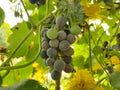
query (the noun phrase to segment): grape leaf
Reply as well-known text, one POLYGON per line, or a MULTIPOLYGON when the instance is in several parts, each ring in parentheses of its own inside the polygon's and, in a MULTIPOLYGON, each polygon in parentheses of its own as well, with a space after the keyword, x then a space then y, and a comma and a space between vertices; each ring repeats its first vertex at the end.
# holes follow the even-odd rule
POLYGON ((100 46, 95 46, 93 49, 94 54, 96 55, 100 55, 102 52, 102 50, 100 46))
POLYGON ((27 9, 30 10, 31 10, 35 9, 37 5, 33 4, 30 3, 29 0, 23 0, 25 4, 27 9))
POLYGON ((47 90, 47 89, 41 86, 38 82, 39 81, 36 81, 31 79, 27 79, 25 80, 20 82, 14 85, 6 87, 0 87, 0 90, 47 90))
POLYGON ((3 81, 3 79, 1 75, 0 76, 0 85, 2 85, 3 81))
POLYGON ((8 35, 9 37, 11 30, 10 32, 10 28, 9 24, 5 23, 3 23, 0 27, 0 45, 4 45, 2 46, 7 47, 7 42, 6 38, 8 38, 8 35))
POLYGON ((119 72, 115 72, 111 74, 109 78, 110 84, 114 87, 118 89, 120 89, 120 72, 118 71, 119 72))
MULTIPOLYGON (((27 78, 28 78, 28 77, 32 72, 32 67, 30 64, 29 66, 15 70, 14 71, 14 72, 11 71, 7 76, 5 79, 4 77, 3 84, 11 85, 21 80, 23 80, 27 78), (13 80, 13 78, 14 78, 14 79, 13 80), (9 79, 9 80, 8 81, 8 79, 9 79)), ((17 63, 16 66, 22 65, 28 62, 23 59, 22 61, 17 63)), ((3 73, 1 72, 1 74, 5 74, 3 73)))
POLYGON ((5 17, 5 14, 2 8, 0 6, 0 27, 1 25, 4 21, 5 17))
MULTIPOLYGON (((9 37, 8 39, 9 47, 8 46, 9 54, 16 48, 16 47, 23 38, 29 31, 29 30, 25 22, 17 24, 17 26, 12 29, 12 33, 9 37)), ((30 42, 30 41, 25 42, 27 43, 23 43, 25 44, 21 46, 15 54, 14 57, 18 57, 23 56, 26 50, 27 50, 26 46, 27 48, 28 46, 30 42), (25 48, 21 50, 22 47, 23 47, 25 48)))
POLYGON ((85 58, 81 55, 73 58, 73 62, 72 62, 76 69, 77 68, 83 68, 84 62, 85 62, 85 58))
MULTIPOLYGON (((31 60, 31 57, 33 57, 36 55, 38 48, 38 43, 37 38, 38 40, 37 35, 38 37, 37 33, 36 35, 33 34, 29 36, 27 40, 25 40, 25 41, 21 46, 16 52, 13 57, 22 57, 27 55, 28 56, 30 56, 27 58, 31 60), (31 46, 32 41, 34 44, 31 46), (30 52, 31 52, 30 55, 27 54, 30 52)), ((8 51, 9 55, 17 46, 20 42, 22 39, 23 41, 24 36, 30 31, 28 27, 26 22, 22 22, 22 23, 17 24, 17 26, 12 29, 12 33, 9 37, 8 41, 10 45, 9 46, 8 48, 9 52, 8 51)))

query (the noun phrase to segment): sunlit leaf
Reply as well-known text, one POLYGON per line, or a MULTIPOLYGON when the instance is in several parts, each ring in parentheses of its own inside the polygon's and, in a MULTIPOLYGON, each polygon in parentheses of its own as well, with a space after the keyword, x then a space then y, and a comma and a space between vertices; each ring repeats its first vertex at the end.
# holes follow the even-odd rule
POLYGON ((75 68, 83 68, 84 66, 84 64, 85 60, 84 62, 85 58, 81 55, 80 56, 74 57, 73 62, 73 66, 74 64, 75 68))
MULTIPOLYGON (((17 24, 17 26, 12 29, 12 33, 9 38, 8 41, 9 45, 10 44, 8 48, 10 54, 20 42, 23 38, 29 31, 29 30, 25 22, 24 22, 22 23, 17 24)), ((20 47, 17 53, 15 53, 15 57, 19 57, 24 55, 27 50, 27 48, 29 45, 30 41, 27 41, 24 45, 20 46, 25 48, 23 50, 22 51, 20 47)))
POLYGON ((100 14, 103 10, 100 5, 101 4, 94 4, 82 3, 83 8, 85 13, 88 17, 88 18, 93 19, 98 19, 96 18, 101 19, 105 18, 105 16, 101 14, 100 14))
POLYGON ((0 6, 0 27, 1 25, 4 21, 5 17, 5 14, 2 8, 0 6))
POLYGON ((5 47, 9 46, 6 44, 8 44, 7 41, 8 37, 10 34, 11 33, 9 24, 5 23, 3 23, 0 28, 0 45, 3 45, 5 47))
MULTIPOLYGON (((36 55, 38 48, 38 44, 39 42, 37 36, 38 38, 38 33, 36 34, 32 33, 32 35, 28 37, 28 38, 22 45, 15 54, 14 57, 21 57, 26 56, 26 59, 32 60, 30 59, 32 58, 36 55), (31 48, 31 44, 33 42, 34 44, 31 48)), ((9 54, 16 48, 14 47, 18 47, 17 46, 29 31, 30 31, 26 23, 24 22, 22 23, 17 24, 17 26, 12 29, 12 33, 9 38, 8 40, 9 44, 10 44, 8 48, 9 52, 9 54)))
POLYGON ((28 1, 30 0, 23 0, 26 6, 27 10, 32 10, 36 8, 37 6, 38 5, 32 4, 28 1))

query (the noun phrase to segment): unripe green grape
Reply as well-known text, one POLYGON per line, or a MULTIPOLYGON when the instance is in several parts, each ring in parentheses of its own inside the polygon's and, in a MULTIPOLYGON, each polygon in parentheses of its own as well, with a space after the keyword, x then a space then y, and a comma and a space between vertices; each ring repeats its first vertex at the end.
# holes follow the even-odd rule
POLYGON ((63 54, 67 56, 71 56, 75 53, 74 52, 73 48, 70 47, 70 48, 62 53, 65 53, 63 54))
POLYGON ((72 61, 72 57, 70 56, 64 56, 62 57, 63 61, 67 64, 70 64, 72 61))
POLYGON ((38 0, 29 0, 30 3, 33 4, 37 3, 38 0))
POLYGON ((57 71, 62 71, 65 67, 65 62, 62 60, 56 60, 54 63, 54 69, 57 71))
POLYGON ((53 69, 51 72, 51 78, 54 80, 60 80, 61 76, 61 72, 57 71, 53 69))
POLYGON ((48 58, 47 53, 45 50, 42 50, 40 54, 40 57, 44 59, 47 59, 48 58))
POLYGON ((44 40, 42 43, 42 49, 46 50, 50 47, 48 41, 44 40))
POLYGON ((70 43, 66 40, 62 40, 59 44, 59 48, 61 51, 65 51, 69 49, 70 43))
POLYGON ((43 38, 45 33, 46 32, 48 31, 48 28, 42 28, 41 33, 40 33, 43 38))
POLYGON ((56 24, 59 28, 63 28, 66 23, 66 21, 64 17, 62 16, 60 16, 56 18, 56 24))
POLYGON ((59 41, 66 39, 66 35, 67 36, 65 32, 63 31, 59 31, 58 34, 58 40, 61 40, 59 41))
POLYGON ((55 59, 50 57, 49 56, 46 60, 46 65, 49 66, 53 66, 55 61, 55 59))
POLYGON ((81 30, 81 28, 77 25, 73 25, 70 29, 71 34, 76 35, 80 34, 81 30))
POLYGON ((49 45, 54 48, 57 48, 59 44, 59 40, 57 39, 53 39, 49 41, 49 45))
POLYGON ((57 50, 54 48, 48 48, 47 53, 48 56, 51 57, 56 57, 57 53, 57 50))
POLYGON ((73 72, 73 66, 70 64, 66 64, 65 67, 64 72, 68 73, 73 72))
POLYGON ((74 35, 70 34, 67 36, 67 39, 71 45, 72 44, 76 41, 74 40, 76 40, 74 35))
POLYGON ((47 37, 50 39, 56 39, 58 35, 57 30, 53 28, 52 28, 48 30, 47 33, 47 37))

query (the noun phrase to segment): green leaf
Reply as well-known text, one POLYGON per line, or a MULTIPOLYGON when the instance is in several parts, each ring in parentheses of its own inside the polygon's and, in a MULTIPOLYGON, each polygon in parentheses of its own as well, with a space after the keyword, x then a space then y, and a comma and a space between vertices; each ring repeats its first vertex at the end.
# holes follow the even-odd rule
POLYGON ((7 47, 7 42, 6 38, 8 38, 8 35, 9 37, 11 30, 10 32, 10 28, 9 24, 3 23, 0 27, 0 45, 4 45, 2 46, 7 47))
POLYGON ((120 72, 118 71, 119 72, 115 72, 111 74, 109 78, 110 84, 114 87, 118 89, 120 89, 120 72))
POLYGON ((76 69, 77 68, 83 68, 84 62, 85 62, 85 58, 81 55, 73 58, 73 62, 72 62, 76 69))
MULTIPOLYGON (((15 83, 21 81, 19 80, 23 80, 29 77, 29 76, 32 72, 32 67, 30 64, 29 66, 15 70, 14 71, 14 72, 11 71, 7 76, 5 79, 4 77, 3 84, 11 85, 15 83)), ((24 64, 28 62, 24 60, 22 61, 17 63, 16 66, 19 66, 24 64)), ((1 74, 3 74, 2 71, 1 74)))
POLYGON ((95 46, 93 49, 94 54, 97 55, 101 54, 102 52, 101 47, 99 46, 95 46))
MULTIPOLYGON (((26 58, 31 60, 31 58, 32 58, 36 55, 38 48, 38 42, 39 44, 38 37, 38 33, 36 33, 36 35, 32 33, 28 38, 26 41, 25 39, 25 41, 20 47, 14 55, 13 57, 21 57, 26 56, 26 58)), ((21 22, 23 23, 19 23, 17 26, 17 28, 13 28, 12 31, 13 32, 10 36, 8 40, 9 44, 10 44, 8 48, 9 52, 10 55, 11 53, 18 45, 28 32, 30 31, 28 27, 26 22, 21 22)))
POLYGON ((32 10, 36 8, 37 6, 38 5, 32 4, 28 1, 30 0, 23 0, 26 6, 27 10, 32 10))
MULTIPOLYGON (((23 38, 29 31, 29 30, 25 22, 17 24, 17 26, 12 29, 12 33, 9 37, 8 39, 8 43, 10 44, 8 48, 9 52, 9 54, 13 51, 23 38)), ((24 55, 27 50, 26 46, 27 48, 30 42, 29 40, 21 46, 15 54, 14 57, 19 57, 24 55), (21 49, 22 49, 22 50, 21 51, 21 49)))
POLYGON ((0 87, 0 90, 47 90, 47 89, 41 86, 38 82, 39 81, 36 81, 31 79, 27 79, 25 80, 20 82, 14 85, 6 87, 0 87))
POLYGON ((3 81, 1 74, 0 77, 0 85, 2 85, 3 81))
POLYGON ((114 55, 118 57, 120 60, 120 52, 119 52, 115 50, 116 51, 110 51, 110 53, 109 54, 113 56, 114 55))
POLYGON ((0 6, 0 27, 1 25, 4 21, 5 17, 5 14, 2 8, 0 6))

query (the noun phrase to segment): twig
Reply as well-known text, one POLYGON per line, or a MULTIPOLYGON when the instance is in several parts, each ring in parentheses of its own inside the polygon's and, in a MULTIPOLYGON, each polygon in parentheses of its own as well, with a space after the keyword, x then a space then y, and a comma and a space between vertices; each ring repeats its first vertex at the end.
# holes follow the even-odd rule
POLYGON ((95 89, 102 81, 108 78, 109 77, 105 77, 101 79, 100 79, 93 88, 89 89, 91 90, 95 89))
POLYGON ((46 17, 48 15, 49 9, 49 1, 51 0, 46 0, 46 17))
POLYGON ((3 76, 2 75, 2 80, 4 78, 9 74, 10 70, 7 70, 3 76))
POLYGON ((37 25, 36 23, 36 27, 39 27, 41 24, 42 23, 52 16, 53 16, 59 11, 61 10, 59 9, 56 10, 56 11, 49 14, 45 17, 39 22, 38 23, 37 25))
POLYGON ((120 24, 120 19, 116 30, 110 41, 110 44, 112 42, 118 32, 120 24))
POLYGON ((16 52, 20 47, 26 40, 33 32, 34 30, 35 32, 35 28, 32 28, 32 30, 30 30, 27 34, 20 42, 16 47, 8 58, 2 65, 3 66, 7 64, 5 63, 9 63, 11 59, 16 52))
POLYGON ((30 20, 30 21, 33 27, 34 25, 35 27, 35 25, 32 20, 31 17, 30 17, 28 12, 23 2, 23 0, 21 0, 21 2, 24 8, 29 20, 30 20))
POLYGON ((0 67, 0 71, 5 70, 11 70, 16 69, 23 68, 30 65, 35 61, 36 61, 37 57, 38 58, 40 51, 41 50, 39 50, 35 57, 29 62, 25 64, 18 66, 11 66, 13 67, 8 66, 4 67, 0 67))
MULTIPOLYGON (((41 44, 40 46, 41 41, 40 43, 41 39, 39 34, 38 34, 39 44, 39 48, 37 53, 35 57, 29 62, 25 64, 18 66, 14 66, 10 67, 12 66, 0 67, 0 71, 3 70, 9 70, 16 69, 23 68, 29 65, 30 65, 35 61, 36 61, 41 51, 41 46, 40 48, 41 44)), ((38 33, 40 33, 40 29, 39 32, 38 33)), ((32 30, 31 29, 31 31, 32 31, 32 30)))
POLYGON ((88 40, 89 48, 89 60, 90 70, 92 73, 92 63, 91 50, 91 34, 89 28, 88 29, 88 33, 89 37, 88 35, 89 41, 88 40))

